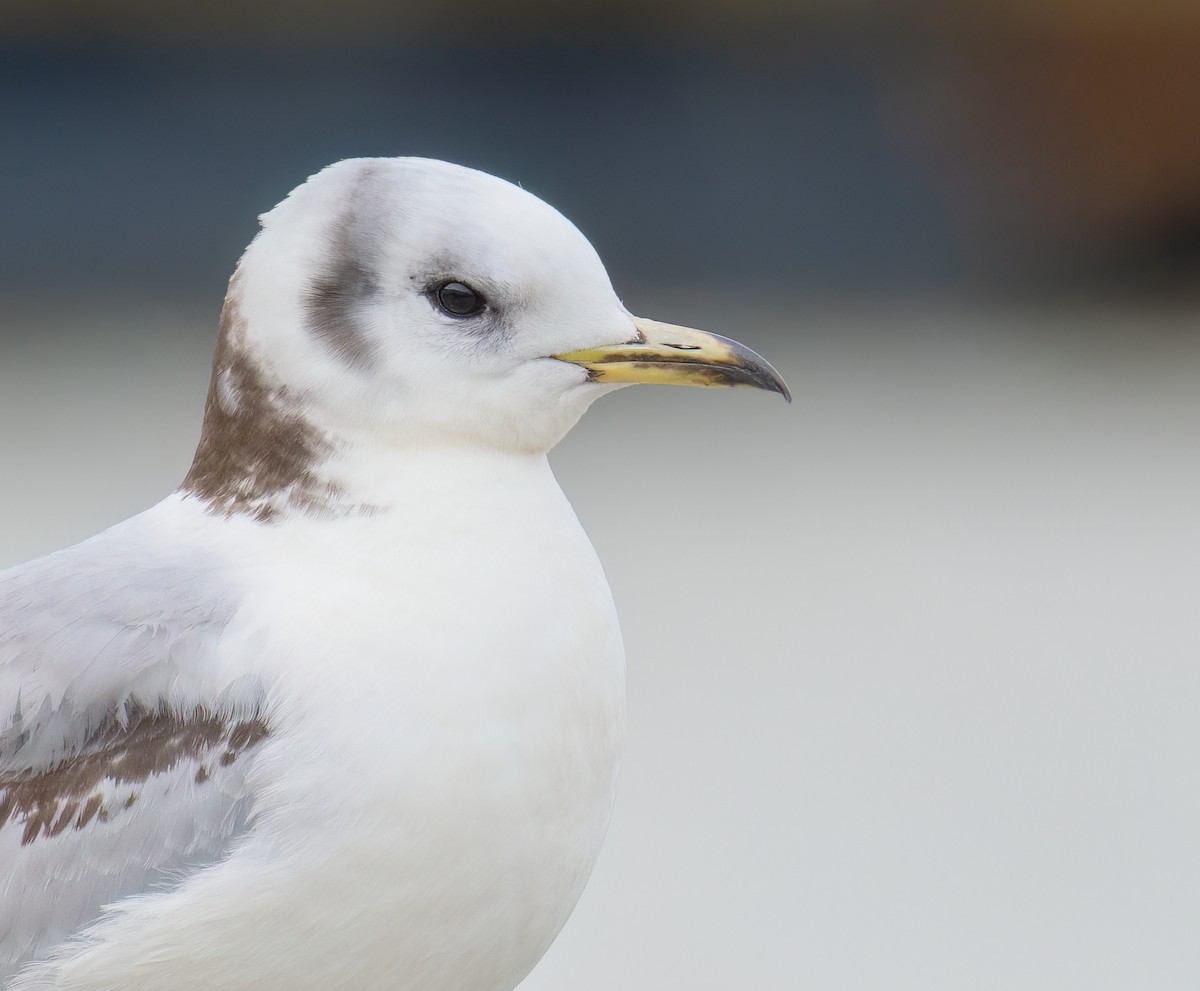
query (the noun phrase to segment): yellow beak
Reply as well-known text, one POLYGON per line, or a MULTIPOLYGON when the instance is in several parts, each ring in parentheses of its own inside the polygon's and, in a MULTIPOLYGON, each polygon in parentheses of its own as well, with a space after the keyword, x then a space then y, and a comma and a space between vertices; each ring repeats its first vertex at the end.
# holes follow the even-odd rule
POLYGON ((733 340, 697 330, 636 317, 632 320, 640 336, 633 341, 606 346, 582 349, 552 356, 558 359, 579 365, 587 370, 591 379, 598 382, 671 384, 708 387, 751 387, 779 393, 790 403, 790 391, 778 372, 756 352, 733 340))

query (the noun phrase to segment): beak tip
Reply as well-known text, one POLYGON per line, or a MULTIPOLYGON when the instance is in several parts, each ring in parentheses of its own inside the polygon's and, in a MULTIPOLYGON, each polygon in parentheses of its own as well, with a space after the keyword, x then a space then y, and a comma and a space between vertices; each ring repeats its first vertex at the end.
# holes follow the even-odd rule
POLYGON ((766 391, 777 393, 788 403, 792 403, 792 394, 786 382, 776 369, 760 356, 752 352, 754 361, 757 366, 755 374, 752 381, 754 385, 766 391))

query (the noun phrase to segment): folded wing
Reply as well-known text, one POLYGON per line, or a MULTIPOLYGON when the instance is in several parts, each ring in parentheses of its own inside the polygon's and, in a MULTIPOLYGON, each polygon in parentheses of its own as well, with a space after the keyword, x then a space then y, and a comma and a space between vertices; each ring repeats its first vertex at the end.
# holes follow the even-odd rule
POLYGON ((137 518, 76 547, 0 573, 0 981, 99 918, 103 906, 140 892, 161 889, 224 857, 248 827, 254 801, 248 775, 269 732, 257 687, 249 677, 231 676, 221 661, 222 635, 234 612, 228 592, 212 572, 168 563, 145 540, 137 518))

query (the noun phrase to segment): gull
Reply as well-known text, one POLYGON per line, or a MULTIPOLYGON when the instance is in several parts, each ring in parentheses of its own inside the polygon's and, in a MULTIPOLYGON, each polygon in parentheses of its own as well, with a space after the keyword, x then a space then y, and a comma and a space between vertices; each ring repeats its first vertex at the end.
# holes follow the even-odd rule
POLYGON ((632 316, 619 301, 593 247, 563 215, 521 188, 480 172, 428 159, 346 159, 316 174, 263 217, 228 286, 196 458, 179 488, 153 508, 75 546, 0 573, 0 980, 11 991, 331 991, 511 991, 547 950, 581 894, 609 823, 625 720, 624 654, 613 603, 601 566, 547 464, 548 453, 598 396, 636 382, 788 389, 770 364, 746 347, 715 335, 632 316))

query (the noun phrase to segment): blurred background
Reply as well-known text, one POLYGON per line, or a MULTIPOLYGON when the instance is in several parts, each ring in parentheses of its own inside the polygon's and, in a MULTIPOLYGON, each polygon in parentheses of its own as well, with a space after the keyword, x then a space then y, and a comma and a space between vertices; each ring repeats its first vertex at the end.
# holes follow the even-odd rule
POLYGON ((216 0, 184 6, 141 0, 6 0, 0 7, 0 567, 78 540, 166 495, 184 474, 196 439, 223 285, 262 213, 316 169, 343 156, 412 154, 451 159, 518 181, 562 210, 596 243, 631 311, 734 335, 768 354, 792 384, 791 408, 760 394, 638 389, 604 400, 554 454, 556 469, 606 565, 627 633, 632 727, 622 791, 607 848, 577 913, 524 989, 1190 989, 1200 986, 1200 462, 1200 6, 1192 0, 990 0, 969 4, 867 0, 518 0, 487 2, 216 0), (701 547, 689 529, 721 512, 730 522, 726 539, 701 547), (630 537, 629 514, 662 522, 630 537))

